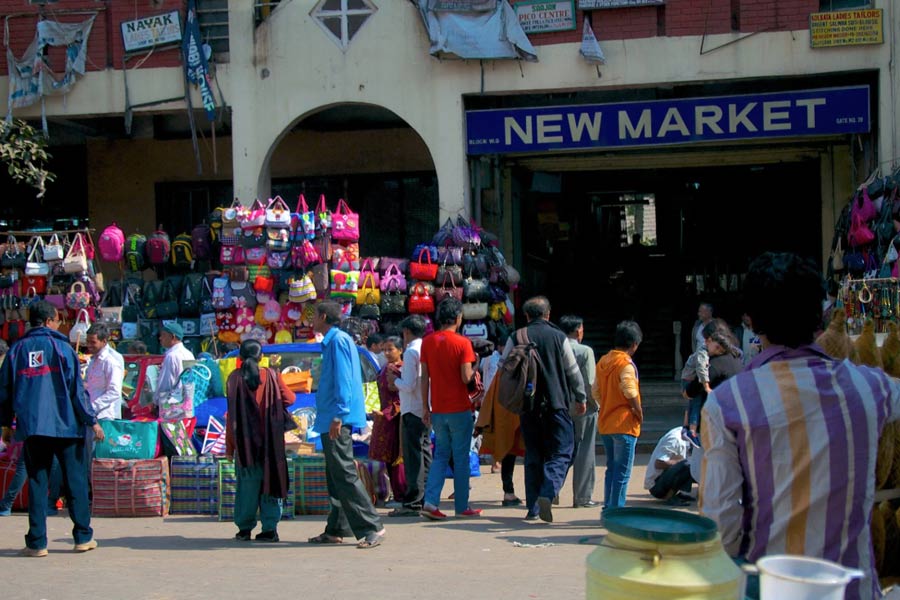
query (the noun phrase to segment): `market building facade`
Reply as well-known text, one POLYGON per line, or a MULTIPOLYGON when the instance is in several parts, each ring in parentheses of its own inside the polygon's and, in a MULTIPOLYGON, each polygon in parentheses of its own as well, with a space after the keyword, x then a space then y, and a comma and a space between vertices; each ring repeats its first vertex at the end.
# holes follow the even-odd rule
MULTIPOLYGON (((363 218, 363 255, 406 255, 448 218, 463 213, 499 235, 506 256, 521 270, 523 293, 549 293, 557 315, 571 310, 588 316, 590 328, 607 333, 618 318, 636 317, 647 330, 646 358, 649 376, 672 377, 678 365, 672 351, 679 323, 689 324, 699 299, 713 301, 732 322, 740 315, 740 280, 748 258, 765 249, 793 249, 827 261, 835 221, 855 188, 878 166, 889 175, 899 155, 900 82, 894 75, 900 11, 885 0, 665 0, 581 0, 508 3, 528 33, 529 48, 513 41, 515 60, 434 41, 436 16, 412 2, 397 0, 291 0, 273 3, 198 1, 198 13, 215 62, 210 88, 219 111, 214 128, 205 118, 200 92, 191 92, 197 142, 191 143, 180 44, 125 53, 120 24, 184 9, 181 2, 167 0, 136 8, 105 2, 87 44, 87 72, 63 99, 48 97, 44 109, 57 155, 66 158, 59 186, 47 196, 72 196, 96 228, 115 220, 126 230, 152 231, 160 222, 174 234, 236 196, 244 202, 280 194, 292 204, 299 193, 347 199, 363 218), (603 61, 583 41, 587 26, 599 41, 603 61)), ((63 1, 40 9, 48 19, 78 21, 98 3, 63 1)), ((10 51, 20 56, 34 32, 34 19, 15 17, 11 21, 10 51)), ((487 20, 482 13, 453 13, 477 34, 487 20)), ((13 116, 40 120, 41 107, 14 108, 13 116)), ((7 13, 23 10, 19 2, 2 2, 7 13)))

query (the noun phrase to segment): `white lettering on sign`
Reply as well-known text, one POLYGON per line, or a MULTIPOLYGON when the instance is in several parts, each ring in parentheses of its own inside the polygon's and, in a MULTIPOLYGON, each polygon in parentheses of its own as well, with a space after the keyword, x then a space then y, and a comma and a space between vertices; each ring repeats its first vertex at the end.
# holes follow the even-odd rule
POLYGON ((646 109, 642 111, 641 116, 636 127, 633 125, 627 112, 623 110, 619 112, 619 138, 624 140, 628 137, 637 138, 642 136, 648 138, 652 136, 651 124, 652 120, 652 113, 651 109, 646 109))
POLYGON ((721 108, 717 106, 697 106, 695 109, 695 130, 697 135, 702 135, 704 126, 706 126, 711 132, 722 135, 723 131, 719 124, 723 116, 723 112, 721 108))
POLYGON ((785 110, 776 111, 775 109, 786 109, 791 107, 791 101, 772 101, 763 103, 763 131, 784 130, 791 130, 790 122, 784 122, 780 123, 775 121, 784 120, 788 120, 790 117, 789 111, 785 110))
POLYGON ((748 132, 756 132, 757 130, 756 126, 749 120, 748 116, 750 112, 756 106, 757 102, 749 102, 739 113, 737 110, 737 106, 733 104, 729 104, 729 133, 736 133, 738 125, 742 123, 748 132))
POLYGON ((822 106, 826 104, 826 100, 823 98, 811 98, 809 99, 796 100, 796 105, 800 107, 807 107, 807 127, 811 129, 815 127, 816 120, 815 117, 815 106, 822 106))
POLYGON ((585 128, 588 132, 588 138, 593 141, 599 140, 601 127, 602 115, 600 111, 593 113, 593 118, 587 113, 582 113, 578 115, 571 114, 568 115, 569 130, 571 131, 572 140, 575 142, 581 141, 585 128))
POLYGON ((131 52, 141 49, 173 43, 180 42, 182 37, 180 18, 178 11, 173 11, 169 13, 125 21, 120 24, 125 52, 131 52))
POLYGON ((514 130, 520 141, 527 144, 533 144, 532 120, 530 116, 525 116, 525 127, 524 131, 514 117, 506 117, 504 120, 504 130, 505 144, 509 146, 512 142, 512 134, 514 130))
POLYGON ((676 131, 685 136, 689 136, 690 132, 680 114, 679 110, 673 106, 667 112, 658 132, 657 137, 662 137, 670 131, 676 131))
POLYGON ((555 115, 538 115, 537 118, 538 143, 561 143, 563 139, 562 135, 548 135, 552 133, 557 134, 561 131, 561 125, 555 122, 561 122, 563 117, 560 113, 555 115))

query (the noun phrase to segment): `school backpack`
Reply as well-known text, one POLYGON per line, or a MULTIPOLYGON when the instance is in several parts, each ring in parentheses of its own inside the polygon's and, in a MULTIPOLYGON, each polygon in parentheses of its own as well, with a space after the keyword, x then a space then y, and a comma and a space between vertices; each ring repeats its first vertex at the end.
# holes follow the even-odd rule
POLYGON ((126 265, 129 270, 135 272, 141 271, 145 268, 146 246, 147 240, 145 236, 139 233, 135 233, 128 236, 125 253, 126 265))
POLYGON ((227 276, 215 278, 213 282, 212 299, 212 306, 218 310, 231 308, 233 303, 232 298, 230 282, 227 276))
POLYGON ((169 236, 165 231, 157 230, 147 239, 146 252, 148 261, 154 265, 163 265, 168 262, 171 250, 171 244, 169 236))
POLYGON ((171 261, 173 266, 184 268, 191 268, 194 262, 193 243, 193 239, 191 235, 187 233, 179 233, 175 238, 171 248, 171 261))
POLYGON ((515 345, 499 367, 496 376, 498 383, 498 391, 497 398, 501 405, 512 413, 520 415, 532 409, 537 385, 537 379, 542 366, 535 344, 529 341, 526 328, 521 328, 515 334, 515 345))
POLYGON ((201 298, 204 276, 203 274, 196 273, 192 273, 185 276, 179 302, 179 310, 181 315, 187 317, 196 317, 200 315, 201 311, 201 298))
POLYGON ((205 224, 199 224, 192 229, 191 236, 191 241, 194 258, 196 260, 209 260, 211 257, 211 229, 209 225, 205 224))
POLYGON ((164 292, 163 281, 157 280, 144 282, 142 296, 142 303, 144 315, 149 319, 157 319, 157 310, 158 304, 162 301, 164 292))
POLYGON ((124 256, 125 242, 125 237, 123 232, 114 221, 113 223, 105 228, 101 234, 98 241, 99 253, 102 260, 112 262, 118 262, 122 260, 124 256))

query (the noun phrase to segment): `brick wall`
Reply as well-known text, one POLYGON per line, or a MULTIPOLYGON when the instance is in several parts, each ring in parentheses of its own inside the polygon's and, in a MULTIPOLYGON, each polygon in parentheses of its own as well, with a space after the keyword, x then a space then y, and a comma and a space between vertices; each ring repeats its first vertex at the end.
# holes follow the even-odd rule
MULTIPOLYGON (((653 37, 658 35, 681 36, 728 33, 737 30, 747 33, 764 30, 773 31, 808 29, 808 13, 818 11, 819 0, 666 0, 666 5, 589 11, 576 11, 577 26, 575 31, 530 34, 529 38, 535 46, 580 41, 582 24, 586 13, 591 13, 592 26, 599 40, 614 40, 653 37)), ((510 0, 511 5, 522 0, 510 0)))
MULTIPOLYGON (((43 17, 61 22, 80 22, 91 16, 86 14, 66 14, 72 10, 98 11, 88 42, 88 57, 86 67, 88 71, 105 70, 110 62, 115 69, 121 69, 124 50, 120 25, 122 21, 165 13, 174 10, 179 10, 183 13, 183 0, 161 0, 152 5, 146 2, 135 3, 124 0, 109 0, 105 3, 94 0, 60 0, 43 8, 43 17), (106 10, 97 10, 105 6, 106 10)), ((20 57, 34 38, 41 7, 29 5, 26 0, 0 0, 0 15, 27 14, 9 18, 9 45, 14 55, 20 57)), ((145 68, 178 66, 182 63, 178 49, 166 48, 156 50, 141 66, 145 68)), ((63 70, 65 62, 64 48, 58 47, 49 49, 49 60, 52 68, 59 73, 63 70)), ((0 52, 0 73, 7 73, 6 54, 0 52)), ((128 62, 132 68, 141 59, 137 56, 128 62)))

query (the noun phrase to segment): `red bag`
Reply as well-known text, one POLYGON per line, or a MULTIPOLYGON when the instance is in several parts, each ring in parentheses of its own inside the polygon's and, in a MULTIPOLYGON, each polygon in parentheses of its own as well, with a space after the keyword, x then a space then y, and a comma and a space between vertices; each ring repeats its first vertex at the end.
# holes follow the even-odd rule
POLYGON ((409 266, 411 278, 416 280, 425 281, 432 281, 436 279, 437 275, 438 265, 432 262, 431 251, 424 247, 419 252, 418 260, 411 262, 409 266), (426 262, 422 261, 424 255, 426 262))
MULTIPOLYGON (((0 496, 5 495, 14 476, 18 465, 17 464, 19 460, 24 460, 23 453, 24 444, 20 443, 14 443, 8 448, 6 453, 0 459, 0 496)), ((25 484, 14 500, 12 507, 15 510, 28 510, 28 487, 26 479, 25 484)))
POLYGON ((34 288, 36 294, 41 295, 46 292, 47 280, 46 276, 32 275, 25 275, 22 280, 22 289, 27 291, 31 288, 34 288))
POLYGON ((434 301, 432 297, 421 283, 417 283, 412 289, 412 293, 409 297, 408 304, 408 311, 413 314, 429 314, 435 311, 434 301))
POLYGON ((853 214, 851 224, 848 235, 848 241, 851 247, 855 247, 864 246, 870 243, 874 240, 875 236, 867 224, 862 218, 859 213, 853 214))
POLYGON ((92 461, 91 480, 93 493, 92 512, 93 516, 128 517, 155 516, 167 516, 169 505, 169 476, 168 459, 164 457, 146 460, 97 459, 92 461))

